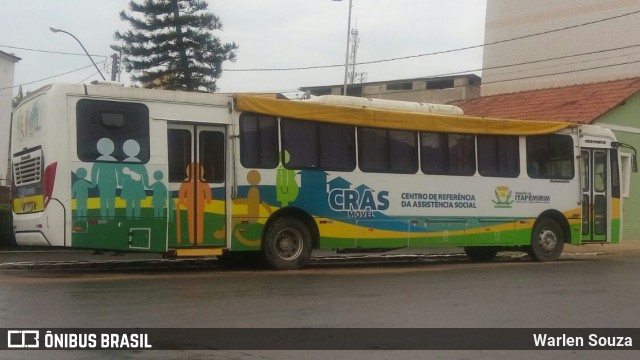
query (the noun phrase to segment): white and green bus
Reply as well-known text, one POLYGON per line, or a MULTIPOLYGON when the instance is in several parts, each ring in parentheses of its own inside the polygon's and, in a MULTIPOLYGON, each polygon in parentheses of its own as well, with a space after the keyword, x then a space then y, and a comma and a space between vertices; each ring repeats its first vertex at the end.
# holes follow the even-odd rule
POLYGON ((300 268, 316 248, 343 251, 366 251, 421 247, 462 247, 473 260, 489 260, 500 250, 522 249, 538 262, 558 259, 565 243, 618 243, 621 238, 623 173, 621 168, 635 163, 635 155, 626 154, 610 130, 594 126, 555 122, 504 120, 468 117, 455 107, 343 97, 322 97, 312 101, 292 101, 269 96, 191 93, 100 85, 73 85, 55 84, 36 91, 20 104, 13 115, 11 151, 14 230, 18 244, 126 251, 158 252, 178 256, 245 256, 259 254, 271 266, 278 269, 300 268))

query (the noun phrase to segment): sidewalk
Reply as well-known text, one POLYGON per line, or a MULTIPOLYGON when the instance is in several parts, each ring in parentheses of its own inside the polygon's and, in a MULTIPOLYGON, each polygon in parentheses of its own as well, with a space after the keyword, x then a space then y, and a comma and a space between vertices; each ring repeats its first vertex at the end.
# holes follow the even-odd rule
POLYGON ((635 239, 633 240, 624 240, 618 244, 598 244, 576 245, 569 245, 565 244, 563 254, 597 254, 601 255, 623 253, 640 253, 640 239, 635 239))

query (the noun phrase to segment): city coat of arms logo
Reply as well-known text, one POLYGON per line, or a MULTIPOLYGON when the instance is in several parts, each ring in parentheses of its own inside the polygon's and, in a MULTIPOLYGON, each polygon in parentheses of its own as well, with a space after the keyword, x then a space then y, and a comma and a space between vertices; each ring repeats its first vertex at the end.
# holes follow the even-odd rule
POLYGON ((511 189, 507 186, 502 185, 495 188, 495 200, 492 200, 495 208, 510 208, 514 201, 512 198, 512 193, 511 189))

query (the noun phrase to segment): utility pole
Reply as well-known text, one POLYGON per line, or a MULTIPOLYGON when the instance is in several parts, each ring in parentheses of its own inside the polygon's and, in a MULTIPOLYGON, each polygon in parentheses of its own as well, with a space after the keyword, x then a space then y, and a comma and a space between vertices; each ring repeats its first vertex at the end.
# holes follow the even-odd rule
POLYGON ((366 73, 360 73, 356 72, 357 56, 357 52, 360 42, 359 33, 356 27, 351 30, 351 40, 350 61, 349 84, 355 84, 357 78, 359 78, 359 82, 362 83, 364 80, 366 73))
POLYGON ((351 40, 350 61, 349 84, 354 84, 355 79, 356 75, 356 70, 355 72, 356 64, 357 51, 359 44, 359 33, 356 27, 351 30, 351 40))
POLYGON ((119 55, 115 53, 111 55, 112 61, 111 80, 112 81, 116 81, 116 77, 118 73, 119 65, 119 55))

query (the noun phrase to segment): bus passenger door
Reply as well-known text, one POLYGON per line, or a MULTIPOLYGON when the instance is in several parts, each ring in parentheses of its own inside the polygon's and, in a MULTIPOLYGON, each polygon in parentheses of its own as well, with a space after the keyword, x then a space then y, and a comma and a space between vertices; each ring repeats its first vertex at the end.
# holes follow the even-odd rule
POLYGON ((169 124, 167 136, 168 144, 168 160, 169 180, 171 199, 168 232, 168 248, 199 247, 221 247, 226 245, 226 183, 225 179, 226 173, 225 161, 226 155, 226 129, 222 127, 195 125, 169 124))
POLYGON ((582 235, 583 241, 607 241, 608 204, 607 195, 608 181, 607 150, 603 149, 582 149, 582 191, 583 195, 582 204, 582 235))

